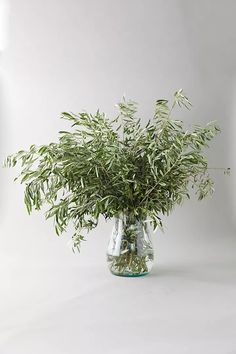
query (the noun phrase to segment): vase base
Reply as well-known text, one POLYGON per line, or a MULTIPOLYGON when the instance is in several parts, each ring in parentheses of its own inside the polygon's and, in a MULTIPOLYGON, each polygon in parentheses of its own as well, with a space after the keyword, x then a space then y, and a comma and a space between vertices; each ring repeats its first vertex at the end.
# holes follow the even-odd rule
POLYGON ((141 277, 149 274, 149 272, 141 273, 116 273, 111 271, 112 274, 116 276, 125 277, 141 277))

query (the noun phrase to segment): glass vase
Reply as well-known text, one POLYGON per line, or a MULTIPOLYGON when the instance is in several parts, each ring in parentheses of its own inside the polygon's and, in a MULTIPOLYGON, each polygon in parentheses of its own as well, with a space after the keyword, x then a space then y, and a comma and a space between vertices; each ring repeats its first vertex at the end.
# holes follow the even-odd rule
POLYGON ((153 246, 152 244, 149 223, 142 219, 129 214, 123 213, 114 218, 114 224, 108 246, 107 255, 107 260, 109 268, 112 274, 120 276, 133 277, 142 276, 148 274, 153 266, 154 256, 153 246))

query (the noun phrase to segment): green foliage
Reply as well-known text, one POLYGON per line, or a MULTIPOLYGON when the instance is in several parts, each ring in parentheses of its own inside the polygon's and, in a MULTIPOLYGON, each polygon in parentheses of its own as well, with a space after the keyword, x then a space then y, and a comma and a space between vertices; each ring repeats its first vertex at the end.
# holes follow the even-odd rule
POLYGON ((98 219, 101 214, 106 218, 111 218, 121 212, 131 213, 138 218, 148 217, 151 221, 154 228, 162 227, 160 215, 164 213, 168 215, 176 204, 181 204, 185 198, 189 198, 189 188, 193 188, 200 200, 213 192, 213 183, 208 172, 207 160, 203 153, 209 142, 220 130, 216 124, 212 122, 203 127, 196 125, 189 131, 184 131, 183 121, 171 119, 171 114, 176 105, 190 109, 191 104, 186 96, 181 89, 175 93, 173 102, 170 106, 168 100, 157 100, 153 119, 144 127, 141 126, 140 119, 136 118, 137 106, 136 102, 124 100, 118 104, 119 116, 111 122, 99 109, 94 115, 84 112, 78 114, 63 112, 62 117, 71 123, 72 131, 60 131, 58 142, 40 146, 32 145, 28 151, 21 151, 8 157, 5 162, 5 166, 12 167, 18 163, 21 165, 20 182, 26 184, 24 201, 30 214, 33 209, 40 210, 43 204, 50 205, 45 217, 54 219, 56 233, 59 235, 66 230, 69 223, 73 223, 75 231, 73 237, 74 247, 79 249, 82 239, 81 230, 86 229, 90 230, 97 226, 98 219))

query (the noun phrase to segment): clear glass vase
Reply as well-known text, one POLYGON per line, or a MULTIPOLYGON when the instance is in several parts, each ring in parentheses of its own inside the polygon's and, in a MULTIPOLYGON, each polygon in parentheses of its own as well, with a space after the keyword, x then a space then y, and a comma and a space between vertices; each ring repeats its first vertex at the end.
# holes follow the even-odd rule
POLYGON ((145 275, 149 273, 153 265, 154 258, 154 254, 149 225, 145 220, 135 217, 130 214, 125 214, 123 213, 116 217, 115 218, 115 222, 109 242, 107 253, 107 260, 110 271, 115 275, 122 276, 133 277, 145 275))

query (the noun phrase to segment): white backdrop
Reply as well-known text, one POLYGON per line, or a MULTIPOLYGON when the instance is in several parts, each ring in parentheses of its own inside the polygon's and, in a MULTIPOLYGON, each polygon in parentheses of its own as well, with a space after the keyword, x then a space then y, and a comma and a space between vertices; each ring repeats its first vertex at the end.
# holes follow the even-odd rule
POLYGON ((47 353, 125 353, 198 353, 236 353, 236 342, 233 329, 236 324, 235 290, 235 235, 236 199, 235 176, 236 53, 235 0, 202 0, 195 2, 184 0, 122 0, 118 1, 104 0, 41 0, 11 0, 7 26, 7 13, 2 13, 4 24, 0 38, 4 38, 0 60, 0 154, 1 160, 7 155, 33 143, 42 144, 57 140, 57 131, 67 128, 67 124, 58 118, 61 112, 67 110, 77 112, 84 109, 94 112, 98 107, 112 117, 117 113, 114 106, 124 94, 140 103, 140 113, 145 121, 152 115, 155 98, 171 98, 174 91, 182 87, 193 102, 192 112, 182 115, 186 123, 202 123, 217 119, 223 131, 212 143, 208 154, 211 166, 232 167, 231 177, 224 176, 222 172, 214 172, 216 192, 213 197, 200 203, 195 200, 188 201, 167 219, 165 235, 158 233, 154 236, 156 263, 152 275, 140 279, 125 279, 111 276, 106 268, 105 254, 112 223, 102 223, 89 235, 79 255, 72 254, 70 243, 70 233, 60 238, 55 235, 51 222, 46 222, 41 213, 28 216, 23 204, 23 187, 12 182, 17 170, 0 170, 1 197, 0 202, 0 268, 1 282, 0 305, 0 354, 47 353))

